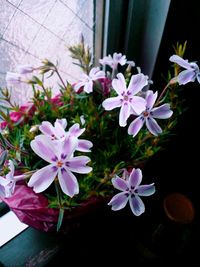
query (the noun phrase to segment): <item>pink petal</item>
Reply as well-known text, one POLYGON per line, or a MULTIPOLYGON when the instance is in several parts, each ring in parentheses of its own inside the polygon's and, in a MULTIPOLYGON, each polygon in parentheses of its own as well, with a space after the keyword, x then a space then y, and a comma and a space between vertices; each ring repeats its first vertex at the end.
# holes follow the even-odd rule
POLYGON ((72 136, 72 137, 69 136, 65 138, 62 144, 61 151, 61 158, 64 159, 68 158, 73 154, 76 149, 78 143, 78 139, 77 138, 72 136))
POLYGON ((41 125, 39 126, 39 130, 44 134, 51 136, 54 135, 54 128, 51 123, 47 121, 43 121, 41 125))
POLYGON ((153 93, 153 91, 149 90, 148 90, 146 94, 146 108, 150 110, 151 110, 154 105, 157 98, 158 93, 157 92, 153 93))
POLYGON ((184 85, 188 83, 189 82, 194 82, 196 77, 195 71, 193 70, 185 70, 181 72, 180 72, 177 78, 178 78, 178 81, 179 85, 184 85))
POLYGON ((76 177, 68 170, 64 168, 62 168, 58 173, 58 178, 62 191, 67 195, 71 197, 75 196, 74 195, 79 193, 79 186, 76 177))
POLYGON ((148 129, 152 134, 156 136, 161 133, 162 133, 162 129, 160 127, 157 123, 156 120, 149 116, 146 120, 146 125, 148 129))
POLYGON ((83 173, 88 173, 92 171, 92 168, 88 166, 85 165, 89 162, 90 162, 90 158, 86 156, 78 156, 67 160, 66 163, 67 168, 71 171, 73 172, 80 173, 85 174, 83 173))
POLYGON ((143 116, 141 116, 132 121, 128 128, 128 133, 129 135, 133 135, 134 138, 138 133, 142 127, 144 123, 144 119, 143 116))
POLYGON ((93 90, 93 83, 94 82, 90 81, 86 83, 85 82, 84 91, 87 93, 91 93, 93 90))
POLYGON ((57 157, 56 153, 57 151, 52 140, 51 140, 47 137, 42 135, 38 135, 33 141, 31 141, 30 145, 33 151, 39 156, 43 159, 50 163, 56 162, 55 161, 56 157, 57 157))
POLYGON ((113 178, 112 181, 113 186, 117 189, 121 191, 125 191, 129 189, 128 186, 127 181, 126 181, 123 179, 119 177, 115 177, 117 178, 113 178))
POLYGON ((141 196, 149 196, 155 193, 155 187, 153 182, 152 184, 146 185, 142 185, 137 187, 137 194, 141 196))
POLYGON ((82 136, 82 134, 85 130, 85 128, 83 128, 81 129, 79 124, 77 123, 76 123, 69 128, 70 135, 74 136, 75 137, 79 137, 81 134, 82 136))
POLYGON ((189 60, 184 60, 184 59, 177 55, 174 55, 172 56, 168 59, 172 62, 173 62, 186 69, 191 69, 191 66, 189 62, 187 61, 189 60))
POLYGON ((155 107, 157 108, 152 109, 151 114, 154 118, 165 119, 170 118, 172 116, 173 112, 173 111, 170 110, 170 105, 168 104, 164 104, 159 107, 155 107))
POLYGON ((85 86, 85 82, 83 81, 79 81, 81 82, 77 82, 74 86, 73 89, 74 87, 75 92, 78 92, 80 88, 85 86))
POLYGON ((137 169, 133 169, 130 175, 129 180, 129 187, 133 189, 138 187, 139 183, 140 184, 142 180, 142 173, 140 169, 138 167, 137 169))
POLYGON ((142 215, 140 214, 144 213, 145 209, 144 203, 143 202, 139 196, 132 194, 132 195, 129 199, 129 201, 130 207, 134 215, 137 216, 142 215))
POLYGON ((83 152, 91 152, 90 148, 93 146, 92 142, 91 142, 87 140, 81 139, 82 140, 78 140, 78 144, 76 150, 83 152))
POLYGON ((111 110, 115 108, 120 107, 122 105, 122 101, 120 96, 116 97, 112 97, 107 99, 103 101, 102 106, 103 106, 105 110, 111 110))
POLYGON ((126 102, 124 103, 123 104, 120 110, 119 119, 119 124, 121 127, 125 127, 127 124, 127 119, 129 118, 130 114, 130 104, 126 102))
POLYGON ((57 124, 60 124, 64 130, 67 126, 67 120, 65 119, 56 119, 55 124, 55 128, 57 124))
POLYGON ((8 165, 10 171, 9 172, 6 176, 7 179, 12 180, 13 180, 14 172, 15 168, 14 167, 13 161, 11 160, 9 160, 8 165))
POLYGON ((146 76, 143 74, 137 74, 132 76, 128 87, 128 92, 129 92, 133 95, 137 94, 142 88, 148 84, 148 76, 146 76))
POLYGON ((146 110, 146 100, 144 98, 137 96, 133 96, 131 102, 131 107, 136 114, 139 115, 145 110, 146 110))
POLYGON ((51 185, 55 178, 58 171, 58 170, 55 166, 51 164, 35 172, 30 179, 28 183, 29 188, 30 187, 33 187, 34 192, 39 193, 44 191, 51 185))
POLYGON ((100 70, 100 68, 98 67, 94 67, 90 70, 89 75, 90 76, 88 77, 93 78, 93 75, 94 77, 96 73, 97 74, 100 70))
POLYGON ((125 192, 123 192, 116 194, 111 200, 111 201, 107 204, 112 206, 112 210, 116 211, 117 210, 123 209, 126 205, 128 201, 128 198, 129 194, 125 192))
POLYGON ((127 89, 125 79, 122 73, 118 73, 117 76, 118 79, 113 79, 112 85, 114 89, 117 93, 119 95, 120 95, 124 92, 128 90, 127 89))

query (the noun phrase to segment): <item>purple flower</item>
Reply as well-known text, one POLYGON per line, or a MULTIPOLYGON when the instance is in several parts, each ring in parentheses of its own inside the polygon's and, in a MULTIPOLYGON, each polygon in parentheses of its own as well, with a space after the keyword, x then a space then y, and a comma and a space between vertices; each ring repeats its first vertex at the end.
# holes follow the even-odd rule
POLYGON ((19 73, 21 74, 25 74, 32 73, 35 69, 32 65, 28 64, 26 65, 19 65, 17 68, 19 73))
POLYGON ((71 138, 75 138, 77 142, 77 146, 76 149, 77 151, 86 152, 91 152, 90 148, 93 146, 92 142, 89 141, 84 139, 78 139, 78 138, 85 130, 85 128, 81 129, 79 124, 77 123, 75 124, 69 128, 69 137, 71 138))
POLYGON ((31 147, 35 153, 46 161, 50 164, 34 173, 29 181, 28 186, 33 188, 36 193, 42 192, 48 188, 57 177, 61 188, 63 192, 67 195, 71 197, 79 193, 79 186, 76 178, 72 172, 81 173, 83 174, 91 172, 92 168, 85 165, 90 161, 90 157, 82 156, 73 157, 73 154, 76 148, 77 144, 74 138, 67 137, 62 141, 56 143, 44 135, 40 135, 35 138, 31 143, 31 147))
POLYGON ((81 79, 74 85, 74 89, 77 93, 83 86, 83 90, 87 93, 91 93, 93 90, 93 82, 100 79, 105 78, 105 72, 100 70, 97 66, 96 68, 92 68, 89 73, 89 75, 84 74, 83 73, 81 79))
MULTIPOLYGON (((100 64, 103 65, 107 65, 111 67, 112 69, 116 69, 119 63, 122 66, 126 64, 127 62, 126 56, 121 54, 122 53, 115 53, 114 52, 113 57, 110 55, 106 56, 102 59, 99 60, 100 64)), ((131 62, 132 64, 134 63, 132 62, 131 62)))
POLYGON ((105 109, 106 110, 111 110, 118 107, 121 107, 119 117, 119 125, 123 127, 127 125, 127 120, 132 113, 135 114, 141 114, 142 111, 145 110, 146 101, 141 97, 137 96, 135 96, 144 86, 148 84, 148 77, 142 74, 133 75, 131 78, 128 88, 126 86, 126 82, 124 77, 122 73, 120 73, 116 75, 118 79, 114 79, 112 82, 112 85, 118 96, 109 98, 103 101, 102 105, 105 109))
POLYGON ((117 176, 111 180, 114 187, 122 192, 119 193, 114 196, 108 204, 112 206, 112 210, 116 211, 121 209, 125 207, 129 200, 129 204, 132 211, 134 215, 138 216, 145 212, 145 208, 144 204, 140 197, 141 196, 149 196, 155 193, 155 188, 154 183, 147 185, 140 185, 140 184, 142 180, 142 173, 140 169, 133 169, 129 177, 129 173, 126 169, 123 174, 123 178, 121 178, 117 176))
POLYGON ((56 141, 65 139, 66 137, 73 138, 77 144, 76 148, 75 150, 83 152, 91 152, 90 148, 93 146, 92 142, 89 141, 84 139, 78 139, 80 135, 82 135, 85 130, 85 128, 81 129, 79 124, 77 123, 73 125, 70 127, 68 132, 65 131, 65 129, 67 125, 67 120, 65 119, 57 119, 54 124, 54 126, 49 122, 44 120, 39 128, 42 133, 50 139, 56 141))
POLYGON ((25 82, 23 79, 21 74, 16 73, 12 72, 7 72, 6 77, 6 81, 8 85, 8 86, 17 85, 22 83, 25 82))
POLYGON ((5 198, 3 197, 7 198, 11 197, 13 195, 15 187, 15 185, 17 181, 25 179, 26 175, 20 175, 14 176, 14 165, 12 161, 10 159, 8 165, 9 170, 8 174, 4 177, 0 176, 0 197, 5 198))
POLYGON ((67 120, 65 119, 57 119, 54 124, 54 127, 50 122, 46 121, 43 121, 41 125, 39 126, 39 130, 45 135, 51 139, 54 140, 59 140, 66 137, 66 134, 65 129, 67 125, 67 120))
POLYGON ((144 124, 145 123, 148 129, 152 134, 156 136, 161 133, 162 133, 162 130, 154 118, 162 119, 166 119, 171 117, 173 113, 170 109, 170 105, 168 104, 164 104, 158 107, 153 108, 154 105, 157 98, 157 92, 155 93, 152 92, 154 91, 148 90, 146 94, 146 110, 141 113, 139 117, 138 117, 134 120, 132 122, 129 126, 128 130, 128 134, 133 136, 134 137, 136 136, 144 124))
POLYGON ((177 55, 172 55, 169 60, 177 64, 186 69, 187 70, 183 70, 185 71, 180 72, 176 78, 179 84, 180 85, 184 85, 188 83, 189 82, 194 82, 196 78, 197 80, 200 84, 200 71, 198 65, 194 62, 188 62, 188 60, 184 60, 184 59, 177 55))

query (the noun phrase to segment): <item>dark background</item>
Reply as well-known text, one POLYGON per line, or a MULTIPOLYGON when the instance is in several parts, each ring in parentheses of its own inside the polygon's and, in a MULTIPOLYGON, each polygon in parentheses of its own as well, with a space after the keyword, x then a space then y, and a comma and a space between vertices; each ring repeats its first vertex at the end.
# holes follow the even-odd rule
MULTIPOLYGON (((132 215, 128 207, 122 211, 116 212, 110 212, 110 208, 104 209, 83 221, 79 230, 71 236, 70 243, 64 250, 60 252, 60 256, 64 256, 65 253, 69 252, 69 259, 78 258, 89 265, 98 264, 103 266, 110 263, 117 264, 121 261, 125 264, 140 264, 140 266, 145 266, 150 263, 155 264, 152 266, 166 266, 170 264, 180 266, 200 266, 200 262, 198 254, 198 244, 200 241, 200 233, 198 225, 199 219, 199 189, 198 185, 199 173, 199 151, 200 146, 199 131, 197 130, 199 119, 199 112, 200 86, 197 82, 185 85, 180 97, 185 100, 185 105, 188 109, 180 117, 176 128, 172 137, 165 150, 160 154, 150 161, 143 172, 144 176, 148 176, 149 181, 155 181, 157 190, 155 195, 144 200, 146 207, 146 213, 137 218, 132 215), (163 202, 166 196, 174 192, 181 193, 190 199, 195 209, 195 215, 194 219, 190 224, 182 225, 170 222, 165 215, 163 208, 163 202)), ((195 61, 200 62, 199 18, 200 10, 198 6, 198 1, 171 1, 171 4, 156 64, 153 78, 154 82, 154 89, 161 91, 165 85, 165 81, 163 77, 167 77, 167 72, 171 64, 168 59, 174 52, 173 47, 177 42, 184 43, 187 39, 187 47, 184 59, 191 61, 195 61)), ((54 264, 58 259, 57 257, 50 265, 54 264)))

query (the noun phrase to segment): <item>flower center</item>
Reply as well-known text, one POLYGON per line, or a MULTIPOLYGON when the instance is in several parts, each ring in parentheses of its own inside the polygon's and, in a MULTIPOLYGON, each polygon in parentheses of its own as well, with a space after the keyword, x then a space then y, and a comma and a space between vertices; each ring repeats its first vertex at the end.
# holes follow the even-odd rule
POLYGON ((60 168, 63 166, 63 162, 62 161, 58 161, 57 163, 57 167, 60 168))
POLYGON ((126 95, 124 95, 124 101, 128 101, 129 99, 130 98, 126 95))
POLYGON ((143 111, 143 116, 146 117, 148 117, 149 114, 146 110, 144 113, 143 111))

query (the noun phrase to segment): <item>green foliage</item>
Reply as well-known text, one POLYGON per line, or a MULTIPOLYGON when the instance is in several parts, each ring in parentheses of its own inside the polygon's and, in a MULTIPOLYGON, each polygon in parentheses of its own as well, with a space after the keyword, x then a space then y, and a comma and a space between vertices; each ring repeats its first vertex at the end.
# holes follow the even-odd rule
MULTIPOLYGON (((105 98, 103 94, 100 82, 95 82, 93 94, 76 93, 70 84, 65 84, 60 76, 56 65, 47 60, 45 60, 40 68, 40 73, 50 73, 50 75, 57 74, 60 79, 60 94, 57 102, 52 97, 52 88, 44 88, 43 79, 33 76, 29 83, 32 87, 34 93, 32 110, 25 112, 20 111, 19 107, 10 105, 9 109, 0 111, 0 115, 3 120, 7 122, 7 126, 0 136, 1 148, 7 151, 0 156, 0 167, 5 160, 5 155, 14 160, 16 164, 16 168, 23 172, 39 169, 47 164, 33 152, 30 147, 30 143, 39 133, 38 126, 43 121, 48 121, 54 123, 57 118, 66 118, 68 123, 68 128, 75 123, 81 124, 80 118, 83 114, 85 121, 85 131, 81 138, 89 140, 94 144, 92 151, 89 155, 93 169, 91 173, 83 175, 77 175, 80 188, 80 193, 72 199, 66 195, 60 194, 60 188, 55 189, 53 184, 45 193, 49 200, 49 207, 60 207, 60 212, 58 226, 59 229, 64 213, 64 209, 69 209, 79 204, 84 200, 93 195, 108 196, 114 191, 111 185, 111 179, 123 168, 129 168, 138 167, 164 148, 164 144, 170 137, 173 129, 177 123, 177 117, 183 110, 183 102, 179 99, 180 88, 175 84, 169 84, 168 88, 159 103, 166 102, 170 102, 174 115, 168 120, 159 121, 163 130, 162 134, 158 136, 154 136, 147 131, 145 126, 135 138, 127 134, 127 127, 119 127, 119 110, 116 109, 111 112, 105 111, 101 104, 105 98), (17 111, 21 114, 21 119, 16 122, 11 121, 9 113, 17 111)), ((85 47, 83 39, 80 44, 69 48, 73 58, 78 60, 78 64, 87 74, 91 67, 91 55, 88 47, 85 47)), ((186 43, 183 45, 177 44, 176 50, 182 57, 185 50, 186 43)), ((3 99, 10 104, 10 96, 7 90, 3 91, 3 99)), ((126 70, 126 80, 128 85, 130 78, 130 70, 126 70)), ((169 82, 174 76, 169 72, 168 77, 169 82)), ((177 74, 177 66, 174 64, 174 73, 177 74)), ((113 96, 115 92, 111 92, 109 96, 113 96)), ((77 156, 82 153, 76 152, 77 156)))

